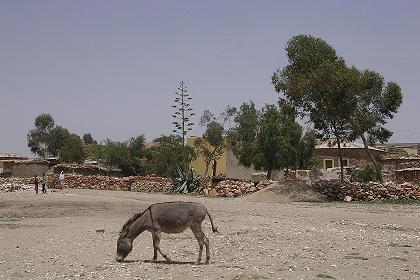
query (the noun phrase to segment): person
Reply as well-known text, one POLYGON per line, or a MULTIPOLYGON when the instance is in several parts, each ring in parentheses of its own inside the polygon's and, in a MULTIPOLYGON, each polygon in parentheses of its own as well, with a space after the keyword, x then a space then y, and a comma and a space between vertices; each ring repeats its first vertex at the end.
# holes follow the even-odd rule
POLYGON ((47 174, 43 173, 41 181, 42 189, 42 193, 46 194, 47 193, 46 188, 46 184, 47 180, 46 175, 47 174))
POLYGON ((60 187, 62 191, 63 190, 64 184, 64 174, 62 170, 59 176, 60 187))
POLYGON ((34 179, 35 191, 37 195, 38 193, 39 179, 36 173, 34 176, 34 179))

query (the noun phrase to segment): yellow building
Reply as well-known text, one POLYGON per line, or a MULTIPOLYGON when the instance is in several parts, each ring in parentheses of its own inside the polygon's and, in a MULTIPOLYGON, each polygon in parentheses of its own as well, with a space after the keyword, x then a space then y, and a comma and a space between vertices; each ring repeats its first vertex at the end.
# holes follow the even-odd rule
MULTIPOLYGON (((212 176, 213 171, 212 168, 212 163, 210 163, 208 169, 207 174, 204 174, 206 169, 206 165, 204 156, 198 153, 196 153, 197 156, 195 160, 190 163, 190 165, 197 174, 201 176, 212 176)), ((227 176, 227 152, 225 151, 217 161, 216 164, 216 169, 215 173, 216 175, 220 175, 227 176)), ((195 140, 201 138, 201 137, 196 136, 192 136, 187 139, 187 145, 194 148, 194 144, 195 140)))

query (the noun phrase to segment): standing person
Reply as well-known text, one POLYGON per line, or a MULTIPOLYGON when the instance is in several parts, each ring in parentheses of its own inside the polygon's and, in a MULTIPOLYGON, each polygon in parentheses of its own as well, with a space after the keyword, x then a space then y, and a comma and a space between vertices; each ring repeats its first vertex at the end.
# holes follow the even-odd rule
POLYGON ((35 191, 37 195, 38 193, 39 179, 36 173, 34 176, 34 179, 35 191))
POLYGON ((42 193, 46 194, 47 193, 46 188, 46 184, 47 180, 46 175, 47 174, 43 173, 41 181, 42 189, 42 193))
POLYGON ((59 176, 60 187, 62 191, 63 190, 64 184, 64 177, 65 179, 64 174, 62 170, 59 176))

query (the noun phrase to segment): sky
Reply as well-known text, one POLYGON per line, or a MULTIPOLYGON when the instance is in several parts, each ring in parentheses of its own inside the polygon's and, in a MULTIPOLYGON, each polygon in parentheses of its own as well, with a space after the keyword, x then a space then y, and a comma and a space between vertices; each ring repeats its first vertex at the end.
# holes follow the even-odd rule
POLYGON ((109 138, 120 142, 143 133, 149 142, 162 134, 170 134, 172 130, 172 108, 175 92, 181 80, 187 85, 197 119, 192 134, 201 135, 204 129, 198 125, 199 116, 207 109, 218 115, 228 105, 237 106, 252 99, 260 109, 264 104, 275 104, 278 98, 271 83, 272 72, 288 64, 284 48, 292 35, 305 34, 322 38, 334 47, 339 55, 350 65, 363 69, 369 68, 382 74, 386 81, 395 81, 402 87, 403 103, 395 117, 387 126, 395 133, 389 142, 420 142, 420 126, 418 110, 420 103, 420 1, 386 1, 382 0, 344 1, 323 0, 311 1, 228 1, 184 1, 72 0, 65 1, 27 0, 23 1, 0 0, 0 153, 18 153, 31 156, 25 137, 34 126, 34 119, 41 113, 51 113, 56 123, 80 135, 90 133, 98 142, 109 138))

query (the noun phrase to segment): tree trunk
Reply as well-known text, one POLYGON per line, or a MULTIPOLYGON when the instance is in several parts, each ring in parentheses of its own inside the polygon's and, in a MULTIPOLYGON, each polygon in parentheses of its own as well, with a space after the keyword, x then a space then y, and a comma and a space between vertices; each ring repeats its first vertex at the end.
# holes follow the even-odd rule
POLYGON ((344 181, 344 171, 343 164, 342 153, 340 139, 336 134, 336 138, 338 147, 339 154, 340 168, 341 173, 340 174, 340 180, 342 184, 344 181))
POLYGON ((363 142, 364 146, 364 148, 366 152, 370 158, 375 168, 378 178, 381 183, 383 183, 383 179, 381 169, 378 163, 369 151, 369 150, 366 138, 364 135, 361 135, 361 138, 363 142))
POLYGON ((271 178, 273 170, 271 169, 267 171, 267 177, 266 175, 267 180, 271 180, 271 178))
POLYGON ((207 175, 208 170, 210 162, 206 161, 205 162, 205 166, 206 164, 205 168, 204 177, 208 176, 207 175))

